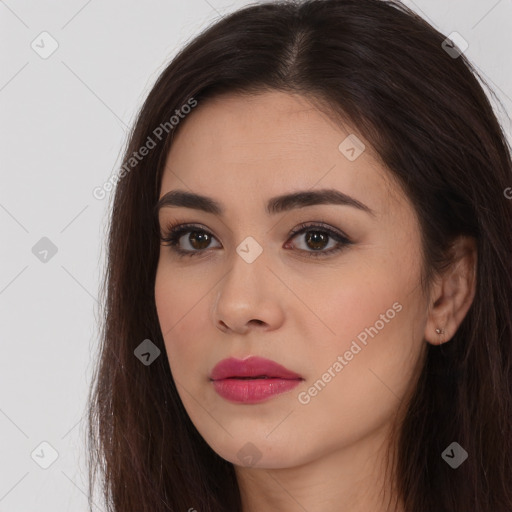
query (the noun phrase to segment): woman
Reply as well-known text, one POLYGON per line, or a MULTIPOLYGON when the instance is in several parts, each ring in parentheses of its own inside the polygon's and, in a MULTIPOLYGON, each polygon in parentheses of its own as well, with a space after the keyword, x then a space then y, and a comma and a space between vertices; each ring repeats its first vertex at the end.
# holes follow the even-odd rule
POLYGON ((110 231, 101 354, 90 399, 91 490, 98 465, 104 470, 104 498, 111 511, 310 511, 495 512, 512 510, 512 259, 512 204, 505 191, 512 185, 510 148, 473 68, 457 46, 401 4, 376 0, 310 0, 249 6, 227 16, 188 44, 165 69, 145 101, 133 130, 115 192, 110 231))

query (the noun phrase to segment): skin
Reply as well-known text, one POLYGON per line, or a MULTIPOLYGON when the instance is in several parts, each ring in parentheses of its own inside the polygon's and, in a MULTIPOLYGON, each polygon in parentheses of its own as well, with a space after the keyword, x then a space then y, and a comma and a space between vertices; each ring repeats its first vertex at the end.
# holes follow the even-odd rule
MULTIPOLYGON (((385 453, 395 450, 390 435, 394 419, 399 417, 420 370, 427 343, 449 342, 466 313, 474 295, 475 248, 471 242, 462 238, 454 247, 458 262, 425 293, 420 286, 422 259, 419 224, 412 204, 373 152, 368 142, 354 129, 342 129, 302 96, 272 91, 253 96, 226 95, 201 104, 184 120, 168 155, 159 196, 177 188, 212 197, 226 208, 224 217, 185 207, 164 207, 158 215, 162 231, 168 222, 193 223, 213 235, 210 243, 192 245, 188 233, 181 235, 180 248, 203 254, 180 258, 166 245, 161 246, 155 286, 157 312, 173 377, 183 404, 198 431, 217 454, 234 464, 245 512, 276 511, 341 512, 384 511, 389 500, 394 498, 392 482, 385 473, 385 453), (252 354, 272 359, 305 378, 298 387, 259 404, 234 404, 217 395, 208 377, 214 366, 225 357, 244 358, 252 354), (268 198, 293 191, 332 188, 347 194, 373 209, 374 215, 347 205, 320 204, 271 215, 264 210, 268 198), (299 402, 298 394, 309 390, 350 347, 357 335, 374 324, 397 302, 402 307, 356 355, 306 404, 299 402), (289 237, 289 232, 303 222, 320 223, 344 232, 353 243, 338 252, 315 258, 306 256, 317 247, 307 239, 308 232, 289 237), (366 149, 354 162, 346 158, 337 147, 351 132, 366 144, 366 149), (235 250, 250 235, 264 250, 250 265, 235 250), (243 462, 237 454, 244 447, 254 458, 243 462), (434 331, 438 326, 446 331, 441 336, 434 331)), ((321 252, 338 245, 330 236, 321 252)), ((402 510, 400 503, 388 510, 402 510)))

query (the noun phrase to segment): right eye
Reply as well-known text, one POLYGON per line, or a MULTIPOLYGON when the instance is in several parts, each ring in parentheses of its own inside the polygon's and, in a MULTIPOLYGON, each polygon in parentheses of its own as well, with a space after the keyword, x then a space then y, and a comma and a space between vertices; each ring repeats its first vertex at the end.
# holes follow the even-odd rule
POLYGON ((213 239, 215 239, 211 233, 197 225, 191 224, 183 224, 175 226, 171 225, 166 227, 165 234, 161 237, 161 241, 166 245, 170 246, 173 251, 177 253, 179 257, 186 256, 195 256, 204 252, 208 247, 213 239), (184 237, 184 244, 190 246, 186 248, 180 247, 180 240, 184 237), (188 238, 184 236, 188 234, 188 238))

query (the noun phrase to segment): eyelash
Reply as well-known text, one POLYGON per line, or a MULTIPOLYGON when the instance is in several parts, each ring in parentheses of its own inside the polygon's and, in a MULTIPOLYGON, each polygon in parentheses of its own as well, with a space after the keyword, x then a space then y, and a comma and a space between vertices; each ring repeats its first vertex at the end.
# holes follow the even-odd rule
MULTIPOLYGON (((289 239, 294 238, 298 235, 310 231, 325 234, 336 241, 339 245, 326 251, 322 250, 316 251, 310 251, 300 250, 300 252, 305 252, 308 257, 318 258, 319 257, 326 257, 342 250, 347 246, 353 243, 350 239, 343 234, 325 226, 321 223, 301 223, 293 230, 288 235, 289 239)), ((180 257, 195 257, 205 253, 208 249, 192 251, 180 249, 178 246, 180 238, 187 233, 194 232, 205 233, 215 238, 213 234, 206 230, 195 224, 188 224, 170 223, 166 226, 164 235, 159 238, 165 245, 170 246, 173 251, 180 257)))

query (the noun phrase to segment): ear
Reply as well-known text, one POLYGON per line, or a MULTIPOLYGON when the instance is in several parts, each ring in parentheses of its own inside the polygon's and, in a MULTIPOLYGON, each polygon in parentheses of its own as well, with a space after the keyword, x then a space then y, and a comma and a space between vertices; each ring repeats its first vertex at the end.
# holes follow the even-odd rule
POLYGON ((464 236, 457 239, 452 246, 453 262, 447 270, 434 281, 430 295, 427 321, 425 329, 425 340, 434 345, 438 345, 450 340, 454 335, 468 311, 474 298, 476 287, 476 275, 477 253, 476 242, 474 238, 464 236), (436 332, 437 328, 442 332, 436 332))

